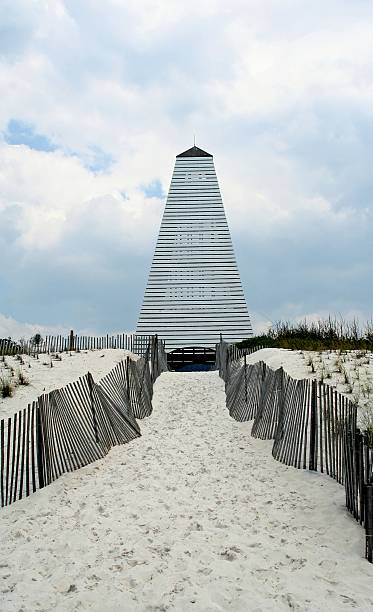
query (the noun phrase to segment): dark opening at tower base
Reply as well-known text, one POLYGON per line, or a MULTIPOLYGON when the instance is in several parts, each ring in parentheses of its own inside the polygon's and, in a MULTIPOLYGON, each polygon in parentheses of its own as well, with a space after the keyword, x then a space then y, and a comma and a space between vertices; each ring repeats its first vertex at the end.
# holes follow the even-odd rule
POLYGON ((175 349, 167 354, 167 361, 169 369, 175 371, 198 371, 211 370, 215 368, 216 353, 214 349, 205 347, 195 346, 189 346, 185 347, 182 347, 175 349))

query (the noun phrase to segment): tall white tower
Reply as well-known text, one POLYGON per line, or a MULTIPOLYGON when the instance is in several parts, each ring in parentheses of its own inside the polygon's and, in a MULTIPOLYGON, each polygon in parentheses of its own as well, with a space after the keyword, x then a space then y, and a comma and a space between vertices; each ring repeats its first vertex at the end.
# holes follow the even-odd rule
POLYGON ((236 342, 252 335, 252 330, 219 188, 212 155, 194 146, 177 156, 168 196, 160 229, 136 332, 138 336, 156 334, 166 342, 166 351, 185 346, 214 346, 219 340, 220 332, 227 342, 236 342))

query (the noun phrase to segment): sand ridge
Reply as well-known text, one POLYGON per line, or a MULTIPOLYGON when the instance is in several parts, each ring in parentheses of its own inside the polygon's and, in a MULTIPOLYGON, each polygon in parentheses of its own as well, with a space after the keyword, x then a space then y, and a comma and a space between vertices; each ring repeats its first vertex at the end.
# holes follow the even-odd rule
POLYGON ((294 351, 286 349, 266 348, 255 352, 245 357, 247 364, 253 364, 259 361, 263 361, 274 370, 281 367, 294 379, 315 379, 321 381, 335 389, 357 405, 358 426, 363 430, 371 426, 373 417, 373 353, 369 351, 294 351))
POLYGON ((0 361, 0 376, 9 377, 11 372, 10 368, 14 368, 14 380, 19 370, 23 372, 30 383, 26 386, 17 386, 12 397, 0 398, 0 419, 9 417, 19 410, 23 410, 40 395, 62 387, 73 382, 90 371, 96 383, 128 355, 133 359, 138 359, 137 355, 122 349, 104 349, 75 352, 65 352, 54 354, 40 354, 38 359, 28 355, 22 355, 22 364, 16 357, 6 356, 4 361, 8 367, 4 367, 4 362, 0 361))

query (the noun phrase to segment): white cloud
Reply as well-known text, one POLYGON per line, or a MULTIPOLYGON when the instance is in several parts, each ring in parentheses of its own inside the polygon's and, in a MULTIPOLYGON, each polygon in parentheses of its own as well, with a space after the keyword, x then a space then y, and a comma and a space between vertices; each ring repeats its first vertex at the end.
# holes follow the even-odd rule
POLYGON ((269 330, 273 323, 272 321, 268 319, 265 315, 257 312, 251 312, 250 315, 253 331, 254 335, 257 336, 266 334, 269 330))
POLYGON ((11 337, 12 339, 19 340, 23 338, 27 340, 37 333, 41 333, 43 336, 48 335, 55 335, 66 334, 69 330, 61 326, 52 326, 48 328, 45 326, 37 324, 27 323, 20 322, 9 316, 4 315, 0 313, 0 338, 6 338, 11 337))
POLYGON ((290 38, 276 39, 264 39, 253 34, 251 26, 243 21, 234 21, 227 28, 228 47, 235 50, 231 75, 206 84, 208 98, 215 100, 214 109, 218 115, 262 118, 269 114, 299 111, 300 106, 307 108, 317 100, 345 100, 369 110, 373 99, 373 60, 371 52, 371 42, 373 35, 373 24, 364 22, 350 23, 347 19, 341 28, 323 28, 290 38))
MULTIPOLYGON (((143 248, 153 236, 155 229, 159 224, 162 204, 158 198, 146 198, 130 171, 128 182, 117 168, 110 174, 95 174, 86 169, 78 158, 66 156, 60 152, 47 153, 31 150, 27 147, 2 144, 0 152, 3 162, 0 178, 0 212, 15 207, 17 211, 16 222, 18 234, 17 244, 24 249, 49 251, 59 245, 66 235, 79 228, 85 232, 88 225, 93 233, 101 235, 103 239, 111 243, 113 239, 131 245, 134 250, 143 248)), ((132 169, 140 181, 141 171, 132 162, 132 169)), ((156 177, 144 171, 144 178, 150 182, 156 177)))

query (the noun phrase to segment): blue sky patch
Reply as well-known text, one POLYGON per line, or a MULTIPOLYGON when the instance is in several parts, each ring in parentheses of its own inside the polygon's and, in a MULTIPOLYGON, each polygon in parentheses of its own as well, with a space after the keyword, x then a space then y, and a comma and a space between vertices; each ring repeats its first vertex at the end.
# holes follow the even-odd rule
POLYGON ((107 172, 111 167, 115 161, 111 154, 103 150, 97 146, 91 146, 89 152, 87 156, 84 160, 86 167, 93 172, 107 172))
POLYGON ((145 185, 141 185, 141 189, 147 198, 154 197, 160 198, 164 198, 166 195, 163 190, 162 185, 159 179, 157 179, 145 185))
POLYGON ((17 119, 10 119, 8 123, 6 132, 4 134, 4 138, 7 143, 13 145, 25 145, 32 149, 40 151, 50 152, 54 151, 58 148, 47 136, 37 133, 33 125, 17 119))

